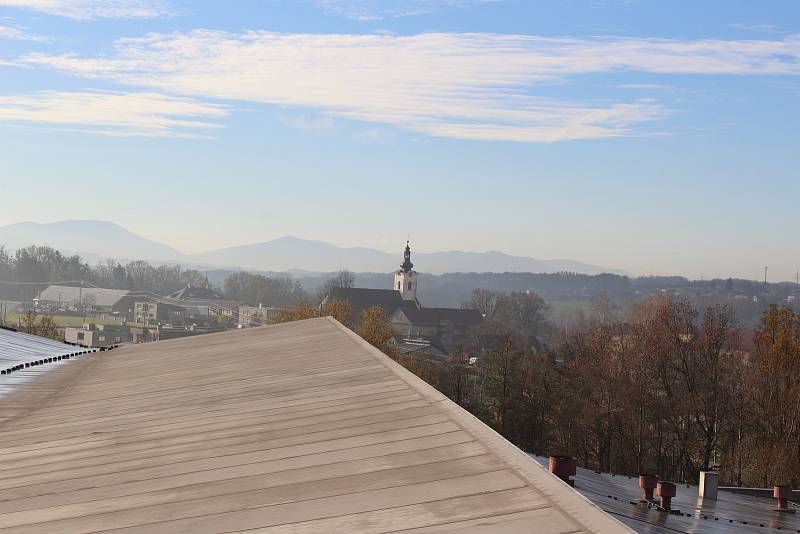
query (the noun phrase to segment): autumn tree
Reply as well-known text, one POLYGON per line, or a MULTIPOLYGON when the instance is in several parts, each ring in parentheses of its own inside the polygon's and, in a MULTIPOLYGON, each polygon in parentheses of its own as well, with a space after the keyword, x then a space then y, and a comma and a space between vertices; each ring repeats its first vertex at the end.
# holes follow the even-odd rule
POLYGON ((301 320, 319 317, 319 312, 318 308, 307 303, 300 303, 293 306, 283 309, 277 314, 273 320, 274 323, 281 323, 301 320))
POLYGON ((63 341, 63 337, 60 332, 59 328, 52 317, 45 315, 38 315, 35 311, 29 310, 20 318, 20 330, 23 332, 56 340, 63 341))
POLYGON ((385 354, 397 360, 399 352, 394 342, 394 335, 390 327, 386 310, 380 306, 373 306, 363 310, 361 321, 356 331, 358 335, 385 354))
POLYGON ((749 458, 756 472, 761 473, 761 485, 782 484, 797 485, 800 481, 800 315, 787 308, 773 306, 764 314, 761 327, 756 335, 749 376, 751 393, 749 407, 751 412, 752 430, 748 446, 755 451, 749 458))
POLYGON ((325 301, 322 311, 323 315, 331 316, 344 325, 350 328, 353 326, 353 314, 352 305, 350 300, 332 298, 325 301))

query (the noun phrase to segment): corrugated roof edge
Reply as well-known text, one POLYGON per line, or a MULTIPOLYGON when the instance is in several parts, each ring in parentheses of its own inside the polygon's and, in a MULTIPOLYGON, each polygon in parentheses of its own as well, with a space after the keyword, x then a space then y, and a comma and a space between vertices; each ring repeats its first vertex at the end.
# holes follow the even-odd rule
POLYGON ((450 416, 468 432, 472 434, 491 450, 506 462, 533 487, 544 494, 557 508, 566 513, 590 533, 607 534, 634 531, 605 512, 589 500, 556 477, 520 449, 434 388, 371 345, 355 333, 330 316, 325 318, 371 353, 383 364, 430 401, 440 403, 450 416))

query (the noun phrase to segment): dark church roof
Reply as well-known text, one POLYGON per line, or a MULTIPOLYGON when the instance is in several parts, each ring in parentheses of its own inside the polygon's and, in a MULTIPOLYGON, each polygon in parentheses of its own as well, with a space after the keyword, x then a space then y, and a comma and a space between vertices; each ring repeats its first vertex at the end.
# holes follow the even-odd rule
POLYGON ((470 309, 444 308, 436 308, 436 310, 440 315, 442 320, 446 320, 451 322, 456 325, 473 326, 479 326, 483 320, 483 316, 478 310, 470 309))
POLYGON ((218 300, 224 299, 224 296, 216 290, 210 288, 198 287, 188 285, 180 290, 169 295, 170 298, 181 300, 197 299, 218 300))
POLYGON ((419 306, 416 302, 406 301, 400 308, 411 323, 416 324, 439 324, 445 320, 456 326, 473 327, 477 327, 483 320, 483 316, 476 310, 449 308, 426 308, 419 306))
POLYGON ((366 309, 373 306, 380 306, 384 308, 389 316, 398 308, 403 305, 404 302, 399 292, 394 290, 358 288, 334 288, 329 296, 331 298, 345 300, 349 300, 351 304, 353 312, 356 316, 360 316, 361 312, 366 309))
POLYGON ((483 319, 482 315, 476 310, 470 310, 451 308, 426 308, 421 306, 415 301, 402 300, 401 293, 395 290, 356 288, 334 288, 328 297, 332 298, 350 301, 355 316, 360 316, 363 310, 373 306, 381 306, 390 317, 399 309, 412 324, 435 325, 447 320, 457 326, 475 327, 479 325, 483 319))
MULTIPOLYGON (((450 308, 426 308, 421 306, 417 300, 404 300, 398 290, 355 288, 334 288, 327 298, 331 298, 350 301, 354 315, 359 318, 363 310, 375 306, 381 306, 391 318, 399 309, 412 325, 438 325, 445 321, 449 322, 458 327, 477 327, 482 321, 484 317, 476 310, 470 310, 450 308)), ((410 259, 410 245, 408 241, 404 253, 404 260, 400 272, 410 273, 414 265, 410 259)))
POLYGON ((414 301, 404 301, 401 307, 402 311, 412 324, 439 324, 441 321, 441 317, 436 308, 425 308, 421 307, 414 301))

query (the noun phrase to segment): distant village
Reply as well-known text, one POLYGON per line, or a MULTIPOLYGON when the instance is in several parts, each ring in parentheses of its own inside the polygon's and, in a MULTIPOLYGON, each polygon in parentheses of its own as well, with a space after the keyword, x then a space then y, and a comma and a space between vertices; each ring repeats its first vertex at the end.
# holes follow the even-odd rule
MULTIPOLYGON (((0 303, 0 315, 7 326, 25 329, 25 321, 37 316, 58 317, 63 324, 63 339, 68 343, 94 348, 106 348, 128 343, 141 343, 179 338, 236 328, 246 328, 274 323, 285 307, 230 299, 211 286, 207 277, 199 284, 189 283, 184 287, 167 295, 160 295, 151 291, 105 288, 82 282, 67 285, 55 284, 48 285, 29 301, 0 303), (17 322, 9 323, 6 319, 11 311, 17 322)), ((459 346, 467 344, 483 321, 483 315, 476 309, 424 307, 417 298, 418 276, 411 261, 411 248, 407 242, 402 263, 394 276, 394 288, 388 289, 352 288, 352 281, 345 282, 343 287, 329 284, 319 295, 319 314, 324 313, 326 303, 332 298, 347 301, 352 307, 353 314, 357 316, 370 307, 379 306, 385 313, 400 353, 424 353, 431 356, 443 357, 459 346)))
POLYGON ((539 345, 550 331, 567 329, 595 313, 600 300, 603 314, 610 313, 622 320, 630 307, 657 294, 692 303, 698 309, 717 304, 730 305, 744 330, 758 323, 770 304, 794 308, 800 301, 797 283, 768 284, 747 280, 720 279, 691 281, 681 277, 656 277, 634 278, 615 274, 587 275, 572 273, 454 273, 436 276, 415 271, 408 242, 398 269, 393 274, 347 273, 345 281, 336 275, 292 279, 285 275, 226 271, 222 279, 218 271, 201 271, 174 266, 152 266, 140 260, 124 266, 110 261, 92 268, 76 256, 66 256, 45 246, 17 250, 16 256, 0 251, 0 325, 31 330, 31 316, 53 317, 58 337, 70 343, 96 348, 164 340, 274 323, 285 309, 303 302, 323 313, 330 299, 347 302, 355 319, 368 308, 378 306, 383 310, 394 337, 393 344, 400 354, 422 354, 441 359, 460 347, 470 345, 493 318, 480 299, 510 293, 539 298, 544 321, 538 321, 535 328, 522 324, 508 330, 533 339, 525 345, 539 345), (35 280, 60 280, 49 284, 35 280))

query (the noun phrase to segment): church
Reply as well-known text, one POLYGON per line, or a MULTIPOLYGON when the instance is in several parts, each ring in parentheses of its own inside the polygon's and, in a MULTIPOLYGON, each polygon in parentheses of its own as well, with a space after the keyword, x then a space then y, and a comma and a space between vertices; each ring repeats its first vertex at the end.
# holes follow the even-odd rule
POLYGON ((421 351, 433 356, 444 356, 453 351, 457 346, 469 343, 483 321, 482 315, 476 310, 452 308, 430 308, 422 306, 417 298, 418 280, 411 258, 410 243, 406 244, 403 262, 394 274, 394 284, 392 289, 342 288, 335 288, 326 298, 346 300, 351 303, 354 316, 359 317, 364 309, 374 306, 382 306, 386 312, 398 346, 403 354, 421 351))

